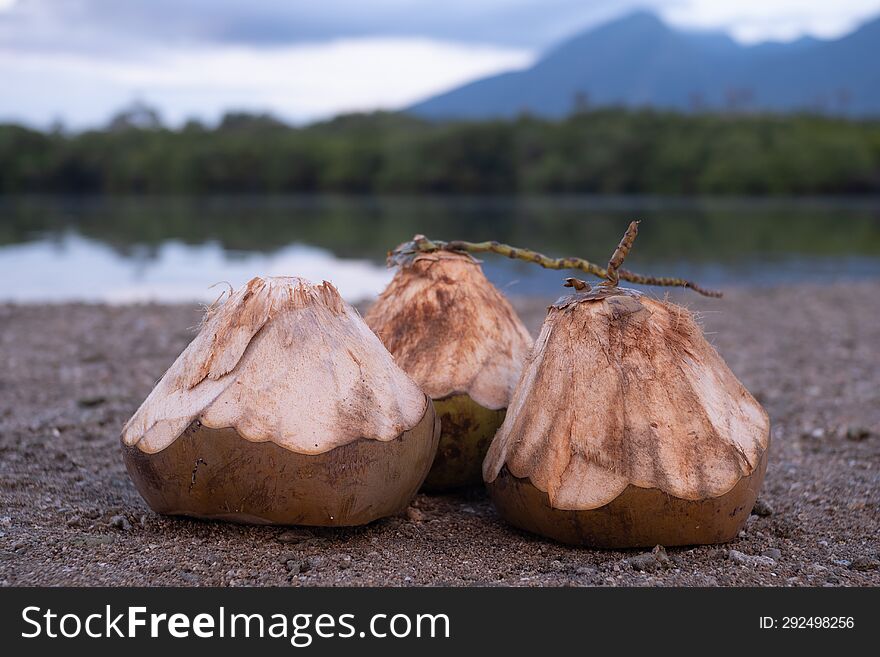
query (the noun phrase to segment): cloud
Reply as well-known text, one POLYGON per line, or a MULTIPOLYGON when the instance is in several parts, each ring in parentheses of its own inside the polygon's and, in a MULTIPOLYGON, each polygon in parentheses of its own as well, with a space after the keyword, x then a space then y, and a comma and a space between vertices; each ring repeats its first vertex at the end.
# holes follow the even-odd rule
POLYGON ((866 20, 880 14, 880 1, 876 0, 777 0, 770 2, 766 0, 684 0, 677 3, 668 5, 663 12, 665 18, 676 25, 704 29, 724 29, 741 42, 752 43, 769 40, 791 40, 806 34, 817 37, 832 38, 840 36, 850 31, 866 20))
POLYGON ((45 126, 57 116, 75 126, 102 124, 112 111, 138 97, 158 105, 173 123, 191 115, 210 120, 229 108, 272 112, 287 119, 302 121, 350 110, 392 109, 473 78, 525 65, 540 53, 566 37, 640 7, 652 8, 674 25, 702 29, 725 29, 746 42, 769 38, 790 39, 807 33, 828 37, 838 36, 880 10, 879 0, 623 0, 247 0, 0 0, 0 117, 45 126))
MULTIPOLYGON (((539 48, 587 26, 646 3, 635 0, 442 0, 268 0, 67 0, 20 0, 0 14, 0 43, 23 48, 93 51, 126 44, 129 49, 146 43, 167 45, 224 44, 264 47, 342 38, 377 37, 418 37, 460 42, 539 48)), ((654 5, 664 5, 666 0, 653 0, 654 5)))
POLYGON ((238 46, 173 48, 137 61, 55 53, 15 53, 0 51, 0 80, 6 89, 15 89, 17 93, 0 95, 0 118, 46 126, 59 116, 75 128, 105 123, 109 113, 137 97, 161 108, 165 119, 176 125, 192 116, 211 121, 229 109, 271 113, 296 123, 344 112, 403 107, 423 97, 480 76, 529 65, 533 55, 527 50, 447 43, 427 39, 365 38, 260 50, 238 46))

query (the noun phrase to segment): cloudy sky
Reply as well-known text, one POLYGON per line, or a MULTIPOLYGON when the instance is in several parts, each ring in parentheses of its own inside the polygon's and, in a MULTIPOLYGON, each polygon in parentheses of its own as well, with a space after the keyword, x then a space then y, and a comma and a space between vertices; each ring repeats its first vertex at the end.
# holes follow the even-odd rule
POLYGON ((675 26, 692 29, 724 30, 742 42, 794 39, 805 34, 833 39, 880 12, 879 0, 231 0, 0 0, 0 120, 13 120, 44 127, 59 119, 74 129, 103 124, 115 110, 137 99, 159 107, 166 122, 176 125, 190 116, 213 122, 226 110, 268 111, 289 121, 302 122, 346 111, 401 107, 426 96, 489 73, 526 66, 546 48, 577 32, 642 7, 650 9, 675 26))

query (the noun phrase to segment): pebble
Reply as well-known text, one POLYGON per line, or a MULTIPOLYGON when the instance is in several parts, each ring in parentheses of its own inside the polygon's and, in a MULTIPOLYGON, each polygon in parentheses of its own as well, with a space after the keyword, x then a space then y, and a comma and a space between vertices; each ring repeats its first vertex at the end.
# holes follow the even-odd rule
POLYGON ((721 548, 714 548, 709 551, 708 556, 714 559, 721 559, 725 560, 728 559, 728 550, 721 548))
POLYGON ((286 563, 286 567, 289 573, 293 575, 299 574, 302 570, 302 563, 296 560, 288 560, 286 563))
POLYGON ((311 556, 301 563, 300 567, 302 572, 306 572, 312 570, 318 570, 322 566, 323 562, 323 557, 319 556, 311 556))
POLYGON ((409 520, 415 522, 423 522, 425 519, 425 514, 419 509, 415 507, 411 506, 406 509, 406 515, 409 520))
POLYGON ((94 547, 111 544, 115 542, 114 536, 109 535, 91 535, 87 536, 75 536, 68 542, 72 545, 84 547, 94 547))
POLYGON ((668 555, 662 546, 656 546, 652 552, 640 554, 630 558, 628 562, 631 568, 638 571, 648 572, 652 572, 666 565, 669 561, 668 555))
POLYGON ((108 524, 112 527, 123 531, 127 531, 131 529, 131 525, 127 519, 123 516, 120 515, 116 515, 111 517, 108 524))
POLYGON ((773 515, 774 511, 773 507, 765 500, 760 497, 755 503, 751 513, 754 515, 762 517, 768 517, 773 515))
POLYGON ((296 560, 299 556, 295 553, 287 551, 288 552, 282 552, 278 559, 278 563, 287 564, 292 560, 296 560))
POLYGON ((880 560, 869 557, 857 557, 852 560, 852 562, 849 569, 860 571, 870 571, 880 569, 880 560))
POLYGON ((870 438, 872 434, 870 430, 864 427, 848 427, 845 434, 847 439, 851 441, 862 441, 870 438))
POLYGON ((770 548, 762 551, 762 556, 778 561, 783 556, 780 550, 776 548, 770 548))
POLYGON ((103 404, 107 401, 105 396, 90 396, 88 397, 83 397, 78 400, 78 405, 83 408, 90 408, 98 406, 103 404))
POLYGON ((200 582, 200 578, 197 574, 190 572, 182 572, 178 574, 180 579, 186 582, 195 584, 200 582))
POLYGON ((312 537, 311 534, 304 533, 303 531, 291 530, 283 532, 276 537, 279 542, 286 543, 299 543, 312 537))
POLYGON ((737 550, 731 549, 728 554, 728 558, 736 563, 748 566, 773 566, 776 562, 774 559, 767 556, 749 555, 737 550))

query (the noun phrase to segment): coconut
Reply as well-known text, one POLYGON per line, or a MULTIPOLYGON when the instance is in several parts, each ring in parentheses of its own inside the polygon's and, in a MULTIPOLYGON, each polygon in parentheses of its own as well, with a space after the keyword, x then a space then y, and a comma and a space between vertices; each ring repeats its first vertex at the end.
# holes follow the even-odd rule
POLYGON ((209 310, 197 336, 172 365, 122 431, 124 460, 134 483, 151 508, 160 513, 258 523, 318 525, 357 525, 403 511, 424 481, 436 451, 439 429, 432 402, 402 370, 357 313, 327 281, 317 286, 298 278, 255 278, 209 310))
POLYGON ((442 425, 438 452, 425 484, 425 489, 436 491, 480 483, 482 461, 489 443, 502 421, 532 339, 507 300, 484 276, 479 262, 467 254, 450 251, 439 251, 434 253, 416 254, 400 263, 394 278, 366 315, 366 322, 377 334, 402 368, 414 379, 433 400, 442 425))
POLYGON ((500 514, 513 525, 570 544, 617 548, 719 543, 735 538, 751 512, 765 473, 770 436, 768 416, 706 340, 692 315, 685 308, 614 286, 601 286, 564 297, 551 306, 512 400, 505 421, 491 445, 484 463, 484 478, 500 514))

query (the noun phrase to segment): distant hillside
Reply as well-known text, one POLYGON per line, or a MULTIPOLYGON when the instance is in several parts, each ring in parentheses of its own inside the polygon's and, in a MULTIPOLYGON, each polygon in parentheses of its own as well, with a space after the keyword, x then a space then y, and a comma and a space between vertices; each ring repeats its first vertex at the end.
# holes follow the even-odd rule
POLYGON ((842 38, 829 42, 806 37, 791 43, 766 43, 745 47, 722 33, 693 33, 672 29, 651 13, 639 12, 574 37, 546 53, 532 68, 485 78, 428 99, 409 108, 409 112, 428 118, 465 118, 474 119, 509 117, 524 113, 553 118, 570 114, 573 110, 589 106, 654 107, 679 110, 767 110, 781 112, 807 110, 854 116, 880 116, 880 17, 842 38))

